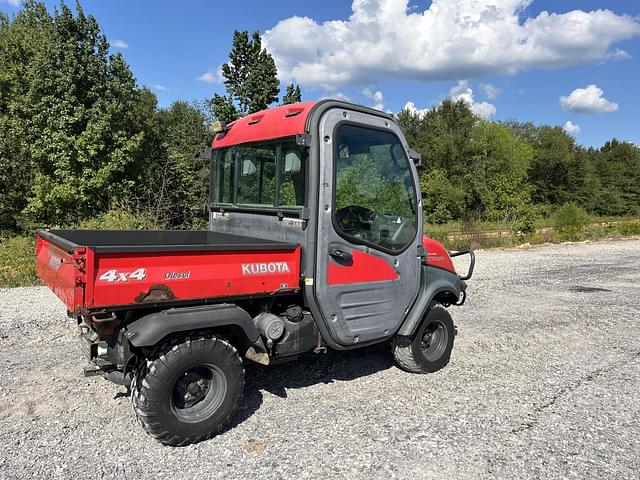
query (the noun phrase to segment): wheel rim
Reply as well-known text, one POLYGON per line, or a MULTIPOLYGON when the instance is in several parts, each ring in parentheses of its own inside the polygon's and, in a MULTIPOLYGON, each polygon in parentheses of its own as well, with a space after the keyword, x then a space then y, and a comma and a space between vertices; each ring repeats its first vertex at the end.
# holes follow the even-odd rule
POLYGON ((448 333, 444 325, 438 321, 434 321, 427 325, 423 334, 420 347, 425 357, 428 361, 434 361, 439 359, 446 350, 448 342, 448 333))
POLYGON ((179 419, 186 422, 198 422, 210 417, 222 404, 227 394, 227 381, 225 376, 219 368, 213 365, 202 365, 184 372, 176 381, 172 390, 171 405, 172 410, 179 419))

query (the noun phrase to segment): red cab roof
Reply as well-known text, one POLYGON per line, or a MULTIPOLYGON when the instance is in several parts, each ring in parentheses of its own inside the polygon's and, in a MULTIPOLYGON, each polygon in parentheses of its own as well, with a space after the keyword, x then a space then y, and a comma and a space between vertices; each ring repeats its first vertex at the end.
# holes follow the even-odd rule
POLYGON ((317 102, 304 102, 280 106, 248 115, 229 124, 226 132, 217 134, 212 143, 212 148, 221 148, 248 142, 264 141, 279 138, 292 136, 305 133, 305 124, 310 111, 317 102))

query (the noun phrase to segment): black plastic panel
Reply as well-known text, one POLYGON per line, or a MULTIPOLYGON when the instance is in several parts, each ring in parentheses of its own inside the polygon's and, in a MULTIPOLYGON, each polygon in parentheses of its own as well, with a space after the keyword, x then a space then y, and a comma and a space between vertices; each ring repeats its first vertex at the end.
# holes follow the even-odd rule
POLYGON ((189 307, 165 310, 147 315, 133 322, 127 326, 126 336, 133 346, 140 347, 148 347, 153 346, 169 335, 180 332, 193 331, 215 327, 228 326, 236 326, 242 329, 249 343, 254 344, 259 340, 260 336, 258 331, 251 318, 246 311, 233 304, 221 304, 217 305, 189 307))
POLYGON ((313 350, 318 344, 319 332, 313 319, 310 313, 306 312, 302 320, 298 322, 292 322, 285 319, 285 335, 274 345, 274 352, 276 357, 283 357, 291 355, 296 355, 313 350))

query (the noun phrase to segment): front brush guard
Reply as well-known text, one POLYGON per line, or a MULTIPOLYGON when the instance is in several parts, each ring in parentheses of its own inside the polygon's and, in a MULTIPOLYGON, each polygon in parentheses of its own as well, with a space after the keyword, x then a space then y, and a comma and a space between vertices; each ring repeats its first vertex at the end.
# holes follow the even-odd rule
POLYGON ((467 274, 463 276, 458 274, 460 280, 467 280, 472 277, 475 266, 475 254, 473 250, 469 249, 468 250, 456 251, 450 251, 449 254, 452 258, 468 254, 470 257, 470 263, 469 268, 467 274))

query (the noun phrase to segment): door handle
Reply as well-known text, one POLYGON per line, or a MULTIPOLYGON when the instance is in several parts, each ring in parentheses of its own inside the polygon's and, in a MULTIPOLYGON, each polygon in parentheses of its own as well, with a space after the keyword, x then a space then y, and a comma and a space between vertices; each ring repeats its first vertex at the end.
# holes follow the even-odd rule
POLYGON ((353 263, 353 257, 351 253, 347 252, 336 247, 330 247, 328 254, 333 258, 339 263, 344 265, 345 264, 349 265, 353 263))

